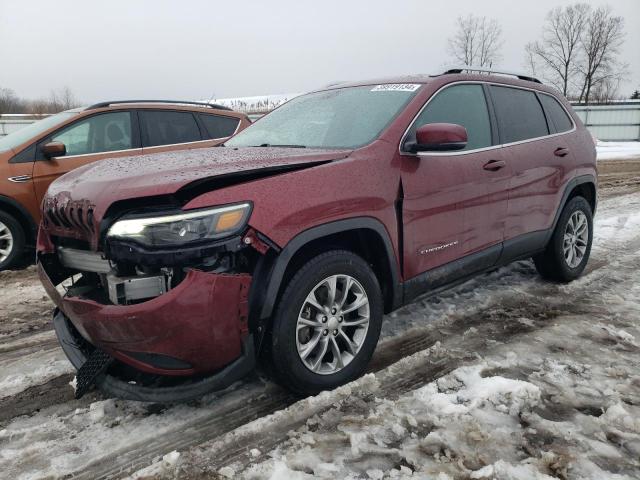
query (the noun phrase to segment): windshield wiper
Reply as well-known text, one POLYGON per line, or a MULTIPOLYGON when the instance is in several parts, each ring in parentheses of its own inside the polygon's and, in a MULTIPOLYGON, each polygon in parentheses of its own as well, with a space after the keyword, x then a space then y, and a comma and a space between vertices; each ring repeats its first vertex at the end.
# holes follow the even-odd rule
POLYGON ((267 147, 286 148, 308 148, 304 145, 288 144, 276 144, 264 143, 259 145, 255 145, 252 147, 267 147))

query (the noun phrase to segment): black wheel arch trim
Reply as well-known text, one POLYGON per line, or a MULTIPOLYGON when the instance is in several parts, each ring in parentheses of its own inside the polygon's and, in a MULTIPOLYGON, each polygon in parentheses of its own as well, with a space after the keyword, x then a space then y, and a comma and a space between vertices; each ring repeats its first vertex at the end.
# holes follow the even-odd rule
POLYGON ((379 236, 384 245, 389 269, 391 273, 392 295, 392 310, 401 307, 403 296, 399 270, 396 257, 390 237, 382 222, 372 217, 355 217, 319 225, 308 229, 300 233, 288 242, 278 254, 267 255, 262 257, 255 270, 249 299, 250 311, 259 312, 258 316, 252 315, 254 320, 260 321, 270 317, 275 307, 275 303, 282 284, 287 267, 296 253, 311 241, 334 234, 356 230, 370 230, 379 236))
POLYGON ((557 225, 558 221, 571 193, 577 186, 585 184, 592 184, 595 192, 593 214, 595 214, 597 203, 597 182, 595 176, 591 174, 586 174, 584 175, 578 176, 570 180, 565 187, 562 198, 556 211, 553 223, 547 234, 545 244, 549 242, 557 225))
POLYGON ((37 225, 29 212, 18 202, 11 198, 0 194, 0 210, 2 210, 9 214, 14 215, 11 211, 2 207, 7 206, 11 209, 17 211, 20 217, 15 219, 27 228, 25 232, 27 243, 29 245, 35 244, 37 233, 37 225))

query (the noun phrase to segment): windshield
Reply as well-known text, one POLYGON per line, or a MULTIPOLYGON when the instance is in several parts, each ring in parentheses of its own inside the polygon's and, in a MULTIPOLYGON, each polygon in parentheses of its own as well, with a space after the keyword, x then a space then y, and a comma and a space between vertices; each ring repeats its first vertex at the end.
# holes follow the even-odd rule
POLYGON ((231 147, 268 146, 282 146, 328 148, 356 148, 370 143, 378 137, 415 94, 420 84, 384 84, 344 88, 313 93, 295 98, 269 114, 228 141, 225 145, 231 147))
POLYGON ((36 137, 47 130, 57 125, 62 123, 73 116, 77 115, 77 112, 62 112, 32 123, 25 127, 4 137, 0 137, 0 151, 4 151, 15 148, 27 141, 36 137))

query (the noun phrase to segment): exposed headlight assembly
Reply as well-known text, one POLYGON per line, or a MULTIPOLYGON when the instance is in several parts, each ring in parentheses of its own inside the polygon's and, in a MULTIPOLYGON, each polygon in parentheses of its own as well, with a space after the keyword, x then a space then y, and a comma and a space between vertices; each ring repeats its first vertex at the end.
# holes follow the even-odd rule
POLYGON ((252 206, 248 203, 234 205, 167 215, 150 217, 126 218, 118 221, 108 230, 107 237, 114 239, 131 240, 149 247, 179 246, 227 237, 239 232, 246 226, 252 206))

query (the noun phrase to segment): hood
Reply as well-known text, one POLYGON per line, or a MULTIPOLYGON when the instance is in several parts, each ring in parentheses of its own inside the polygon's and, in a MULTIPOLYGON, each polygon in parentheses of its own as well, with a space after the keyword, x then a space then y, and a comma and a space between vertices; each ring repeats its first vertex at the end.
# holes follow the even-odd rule
POLYGON ((114 202, 136 198, 173 194, 190 184, 232 175, 264 170, 279 171, 345 158, 349 155, 350 150, 329 150, 293 148, 251 147, 236 149, 225 147, 214 147, 110 159, 104 160, 81 167, 61 177, 51 184, 48 191, 47 198, 56 202, 82 201, 93 205, 97 214, 102 213, 114 202))

